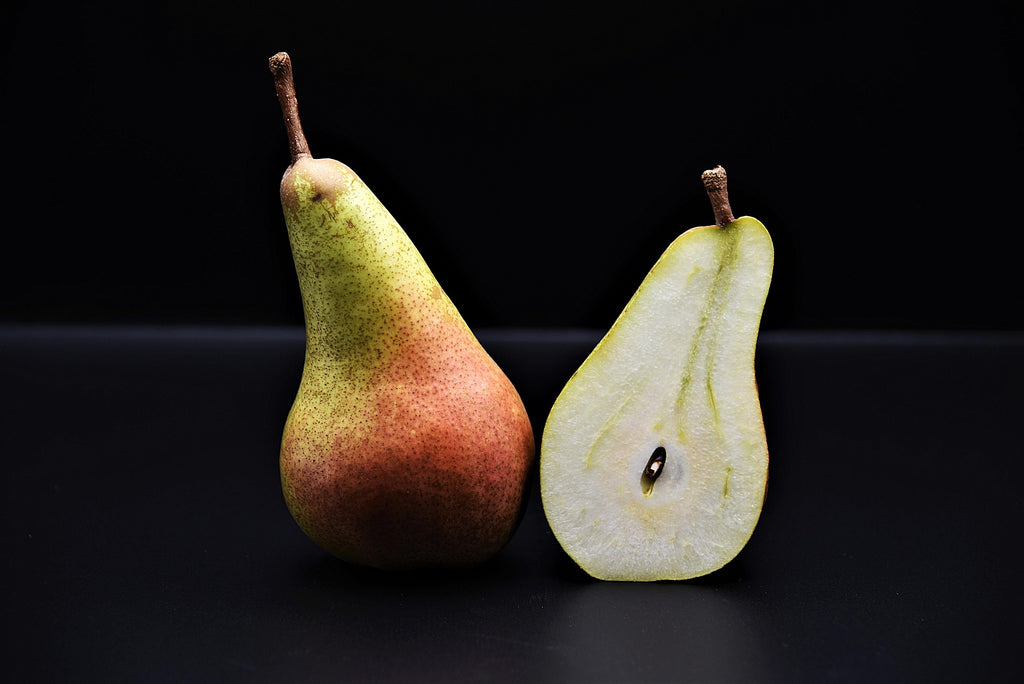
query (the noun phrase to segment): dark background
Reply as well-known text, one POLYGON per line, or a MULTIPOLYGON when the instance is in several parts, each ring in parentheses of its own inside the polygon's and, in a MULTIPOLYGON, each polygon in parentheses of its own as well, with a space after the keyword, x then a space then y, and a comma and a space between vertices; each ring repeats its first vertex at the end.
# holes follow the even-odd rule
POLYGON ((965 4, 794 2, 784 4, 723 0, 693 3, 432 3, 348 2, 221 7, 218 3, 5 3, 0 18, 3 157, 0 321, 300 325, 301 308, 276 190, 288 160, 287 143, 266 59, 280 49, 293 56, 303 121, 314 155, 341 159, 358 171, 404 226, 472 327, 607 328, 667 243, 683 229, 712 221, 698 175, 718 162, 729 170, 734 210, 761 218, 776 240, 776 272, 764 319, 764 329, 1021 329, 1017 267, 1024 244, 1016 212, 1022 184, 1021 2, 982 0, 965 4))

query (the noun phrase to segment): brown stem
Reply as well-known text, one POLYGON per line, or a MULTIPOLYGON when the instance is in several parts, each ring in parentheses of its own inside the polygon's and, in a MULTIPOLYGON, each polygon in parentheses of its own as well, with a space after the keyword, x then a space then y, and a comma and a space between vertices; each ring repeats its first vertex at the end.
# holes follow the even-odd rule
POLYGON ((735 220, 729 203, 726 170, 720 165, 713 169, 702 172, 702 180, 714 212, 716 225, 724 227, 735 220))
POLYGON ((279 52, 270 58, 269 62, 285 123, 293 164, 299 157, 310 156, 309 148, 300 123, 291 62, 289 55, 285 52, 279 52))

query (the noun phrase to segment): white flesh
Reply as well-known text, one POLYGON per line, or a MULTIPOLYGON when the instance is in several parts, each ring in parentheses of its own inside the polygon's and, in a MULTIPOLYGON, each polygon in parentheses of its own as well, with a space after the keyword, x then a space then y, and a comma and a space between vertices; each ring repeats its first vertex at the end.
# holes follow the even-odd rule
POLYGON ((744 216, 722 229, 714 226, 691 229, 675 240, 658 261, 608 333, 566 385, 550 412, 541 441, 541 486, 544 509, 551 528, 567 553, 591 576, 612 580, 684 579, 706 574, 725 565, 745 546, 760 516, 767 480, 768 455, 754 374, 754 355, 761 314, 771 278, 774 252, 769 234, 757 220, 744 216), (645 495, 642 473, 659 445, 667 451, 663 470, 645 495))

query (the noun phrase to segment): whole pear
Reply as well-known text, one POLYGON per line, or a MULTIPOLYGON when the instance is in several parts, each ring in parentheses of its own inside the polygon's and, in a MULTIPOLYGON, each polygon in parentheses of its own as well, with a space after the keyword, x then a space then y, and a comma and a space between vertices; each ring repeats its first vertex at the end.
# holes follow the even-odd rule
POLYGON ((470 565, 491 557, 504 546, 518 524, 535 447, 532 427, 517 390, 477 340, 405 232, 363 181, 347 166, 333 159, 313 159, 300 126, 289 55, 279 52, 270 61, 289 136, 292 160, 281 182, 280 195, 304 307, 306 346, 301 383, 285 424, 280 455, 282 487, 287 506, 302 530, 319 546, 345 561, 387 569, 470 565))

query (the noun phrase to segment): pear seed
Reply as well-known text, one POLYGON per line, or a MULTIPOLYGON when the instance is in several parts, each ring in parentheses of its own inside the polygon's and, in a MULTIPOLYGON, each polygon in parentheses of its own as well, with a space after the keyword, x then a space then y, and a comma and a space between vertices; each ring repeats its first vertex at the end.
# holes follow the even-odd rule
POLYGON ((648 461, 641 475, 641 487, 645 496, 652 496, 654 483, 661 474, 664 468, 666 456, 666 451, 663 446, 659 446, 654 451, 648 461))

